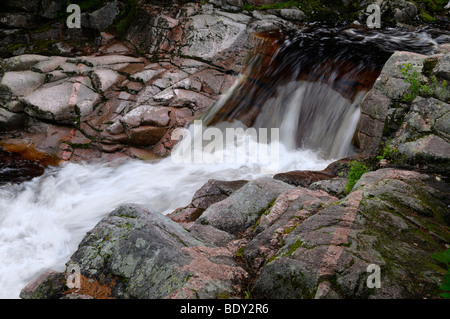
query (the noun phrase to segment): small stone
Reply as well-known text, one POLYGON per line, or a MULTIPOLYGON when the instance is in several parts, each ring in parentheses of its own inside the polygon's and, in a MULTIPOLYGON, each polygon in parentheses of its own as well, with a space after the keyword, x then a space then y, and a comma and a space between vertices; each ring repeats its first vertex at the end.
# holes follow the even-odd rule
POLYGON ((148 126, 142 126, 134 128, 125 130, 129 138, 128 143, 133 145, 144 146, 150 146, 158 142, 163 136, 168 129, 162 127, 148 126))
POLYGON ((337 176, 325 172, 311 171, 290 171, 292 172, 281 173, 274 175, 274 179, 279 180, 292 185, 297 186, 307 187, 313 183, 322 180, 328 180, 333 178, 337 176))
POLYGON ((20 291, 20 298, 25 299, 52 299, 60 295, 62 295, 61 292, 65 284, 65 277, 63 273, 58 272, 50 270, 43 273, 36 279, 30 283, 24 288, 20 291))

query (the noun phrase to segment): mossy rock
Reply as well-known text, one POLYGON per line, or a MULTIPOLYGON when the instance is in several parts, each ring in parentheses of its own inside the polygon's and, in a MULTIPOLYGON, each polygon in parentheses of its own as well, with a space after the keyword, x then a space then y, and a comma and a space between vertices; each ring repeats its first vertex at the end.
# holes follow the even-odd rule
POLYGON ((445 243, 450 243, 450 227, 448 203, 448 186, 436 181, 434 177, 410 171, 391 169, 385 169, 367 173, 359 180, 352 193, 342 200, 325 208, 307 219, 285 237, 285 243, 274 257, 265 264, 255 282, 252 292, 255 296, 271 298, 314 298, 319 286, 324 281, 330 282, 331 290, 326 296, 338 298, 420 298, 439 298, 439 285, 446 270, 429 256, 433 253, 442 250, 445 243), (372 264, 378 265, 381 270, 381 289, 367 287, 368 272, 367 267, 372 264))

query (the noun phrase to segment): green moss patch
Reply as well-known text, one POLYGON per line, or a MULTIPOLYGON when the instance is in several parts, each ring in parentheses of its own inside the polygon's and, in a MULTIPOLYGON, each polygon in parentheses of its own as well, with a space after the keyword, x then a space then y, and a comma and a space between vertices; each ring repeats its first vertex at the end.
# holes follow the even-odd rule
POLYGON ((254 5, 245 4, 241 9, 250 11, 257 10, 263 11, 264 10, 292 8, 296 7, 303 11, 308 16, 307 20, 314 21, 324 21, 355 20, 357 12, 360 10, 359 5, 359 1, 355 0, 352 0, 345 4, 339 3, 335 1, 319 1, 317 0, 301 1, 290 0, 290 1, 279 2, 274 4, 254 5))
POLYGON ((117 19, 117 23, 111 27, 113 31, 117 32, 117 33, 120 37, 124 37, 129 27, 133 21, 138 11, 139 5, 139 1, 137 0, 127 0, 127 2, 124 9, 120 12, 118 17, 117 19))

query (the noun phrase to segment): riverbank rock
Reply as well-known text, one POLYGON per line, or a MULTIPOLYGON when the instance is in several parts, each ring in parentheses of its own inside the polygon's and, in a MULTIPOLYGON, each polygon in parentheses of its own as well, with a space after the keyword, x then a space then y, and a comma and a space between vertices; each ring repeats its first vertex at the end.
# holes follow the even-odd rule
POLYGON ((308 189, 315 190, 322 190, 329 194, 338 198, 342 198, 346 196, 347 194, 345 187, 348 183, 348 179, 346 178, 337 177, 331 179, 323 180, 312 183, 308 188, 308 189))
POLYGON ((442 249, 441 245, 449 240, 448 217, 439 214, 448 214, 448 208, 442 199, 446 196, 428 184, 434 182, 432 177, 409 171, 388 169, 364 174, 351 194, 342 200, 326 206, 317 213, 303 221, 284 238, 284 244, 273 258, 261 268, 260 274, 255 281, 253 293, 257 297, 280 298, 432 298, 436 296, 441 276, 440 270, 430 257, 431 252, 442 249), (369 273, 368 266, 372 264, 379 266, 381 270, 381 288, 368 288, 367 283, 369 273), (423 195, 419 201, 416 197, 418 193, 423 195), (441 215, 434 218, 435 214, 441 215))
POLYGON ((83 239, 78 249, 71 258, 67 265, 75 264, 80 265, 82 276, 99 278, 102 274, 118 280, 112 290, 112 296, 118 298, 214 298, 222 294, 234 294, 240 290, 238 283, 247 276, 246 271, 236 264, 232 257, 232 252, 224 248, 208 247, 202 242, 196 239, 182 227, 165 216, 135 205, 126 205, 118 208, 103 220, 83 239))
POLYGON ((196 221, 197 224, 209 225, 232 234, 243 232, 249 227, 253 225, 274 199, 283 192, 293 187, 283 182, 268 178, 262 178, 248 183, 230 196, 222 201, 211 205, 204 212, 196 221))
POLYGON ((0 131, 4 131, 15 130, 20 129, 24 127, 25 119, 23 115, 15 113, 9 111, 4 109, 0 109, 0 131))
POLYGON ((210 206, 215 203, 219 202, 230 196, 234 192, 244 186, 248 181, 243 180, 231 181, 209 180, 206 184, 196 191, 192 199, 191 203, 187 206, 176 210, 167 216, 173 220, 180 223, 188 223, 195 222, 198 217, 210 206))
POLYGON ((55 299, 63 297, 63 295, 59 293, 63 291, 66 281, 64 274, 55 271, 49 270, 40 275, 38 278, 29 284, 23 289, 21 290, 20 295, 20 299, 55 299))
POLYGON ((274 179, 280 180, 286 183, 296 186, 308 187, 310 185, 315 182, 323 180, 328 180, 336 176, 333 175, 326 172, 312 171, 291 171, 291 172, 275 174, 274 179))
MULTIPOLYGON (((242 297, 245 293, 256 298, 437 298, 445 269, 429 255, 445 248, 450 242, 449 188, 447 183, 433 176, 412 171, 389 168, 369 172, 363 175, 350 193, 340 200, 324 191, 297 187, 269 178, 258 179, 238 186, 233 182, 209 181, 197 194, 212 190, 211 199, 218 188, 231 187, 231 194, 207 207, 197 220, 187 229, 168 217, 134 204, 123 205, 101 220, 85 237, 66 265, 79 265, 82 277, 108 287, 112 298, 217 298, 242 297), (371 286, 373 269, 378 269, 380 275, 377 286, 371 286)), ((25 298, 47 298, 56 294, 65 298, 74 293, 66 287, 60 287, 51 293, 46 293, 50 280, 46 276, 24 289, 21 296, 25 298)), ((87 298, 94 296, 82 288, 77 293, 87 298)), ((193 202, 202 197, 194 196, 193 202)))
POLYGON ((446 62, 450 56, 445 45, 438 49, 436 54, 428 56, 405 52, 395 52, 385 65, 373 88, 366 97, 361 106, 362 113, 358 133, 361 151, 367 154, 382 154, 384 149, 391 149, 390 160, 397 164, 420 168, 439 173, 449 174, 450 152, 450 145, 448 119, 450 91, 446 83, 446 62), (411 81, 419 83, 412 86, 411 81))
MULTIPOLYGON (((130 20, 121 40, 102 32, 100 47, 86 55, 76 51, 63 55, 52 55, 24 54, 0 60, 0 102, 2 126, 1 145, 11 145, 19 136, 27 145, 44 153, 48 152, 64 161, 85 161, 109 158, 137 157, 145 159, 167 156, 177 141, 170 137, 175 128, 187 126, 198 116, 213 105, 235 82, 255 41, 252 34, 255 30, 264 31, 275 27, 292 28, 294 24, 279 17, 262 13, 255 14, 225 11, 210 4, 188 3, 171 8, 150 4, 142 4, 135 20, 130 20)), ((95 9, 88 20, 94 23, 95 19, 110 12, 115 13, 122 5, 120 1, 115 1, 95 9)))
MULTIPOLYGON (((151 26, 170 28, 177 25, 179 16, 170 14, 177 11, 185 15, 194 15, 196 7, 203 5, 227 13, 237 13, 246 15, 260 12, 287 20, 295 23, 305 21, 311 22, 318 21, 354 21, 362 25, 366 24, 368 5, 373 4, 379 5, 383 19, 383 26, 414 25, 440 23, 444 30, 448 25, 448 16, 444 5, 438 5, 431 2, 419 2, 400 0, 381 1, 377 0, 351 2, 343 1, 327 1, 319 3, 315 1, 305 1, 296 3, 270 0, 245 1, 239 0, 182 1, 176 0, 159 2, 146 0, 142 1, 115 0, 99 1, 86 1, 80 4, 81 13, 80 28, 68 28, 66 20, 69 15, 66 11, 68 5, 56 0, 44 0, 42 1, 33 1, 31 5, 22 4, 17 1, 7 1, 2 4, 2 12, 0 16, 0 57, 6 57, 27 53, 44 53, 48 55, 59 53, 69 54, 73 51, 83 54, 97 50, 103 45, 104 33, 112 34, 116 37, 124 37, 137 21, 140 25, 134 32, 138 35, 140 29, 151 26), (165 16, 151 15, 147 16, 143 11, 150 9, 156 12, 165 6, 165 16)), ((154 33, 142 33, 138 37, 150 45, 154 33)), ((154 48, 163 43, 168 43, 172 40, 155 37, 154 48)), ((268 24, 260 20, 256 25, 263 26, 268 24)))

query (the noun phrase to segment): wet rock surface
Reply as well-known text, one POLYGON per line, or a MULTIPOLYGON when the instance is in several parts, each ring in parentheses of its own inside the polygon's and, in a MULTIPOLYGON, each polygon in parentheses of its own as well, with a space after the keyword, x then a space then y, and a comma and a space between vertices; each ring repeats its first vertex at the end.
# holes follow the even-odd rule
POLYGON ((307 187, 311 185, 312 183, 323 180, 328 180, 336 176, 325 172, 309 171, 293 171, 291 172, 275 174, 274 179, 280 180, 286 183, 290 184, 294 186, 298 186, 307 187))
MULTIPOLYGON (((101 34, 102 46, 82 56, 79 52, 57 55, 24 54, 1 60, 0 100, 2 129, 8 128, 1 137, 2 143, 8 145, 15 142, 12 136, 20 138, 42 152, 55 153, 63 161, 82 161, 102 158, 123 157, 153 158, 168 155, 176 142, 171 139, 171 132, 176 128, 188 125, 197 116, 213 105, 215 101, 234 84, 252 45, 252 25, 263 19, 266 26, 257 28, 263 31, 275 26, 286 28, 294 26, 291 22, 260 13, 257 17, 235 12, 226 12, 209 4, 190 3, 174 8, 144 4, 138 12, 138 16, 129 26, 123 40, 119 41, 115 35, 101 34), (50 128, 57 131, 59 139, 52 138, 47 134, 50 128), (136 153, 135 148, 144 150, 136 153), (138 47, 140 55, 135 54, 138 47)), ((102 16, 114 17, 115 8, 121 8, 122 2, 114 1, 89 14, 90 24, 96 24, 102 16)), ((92 27, 104 30, 105 26, 92 27)))

